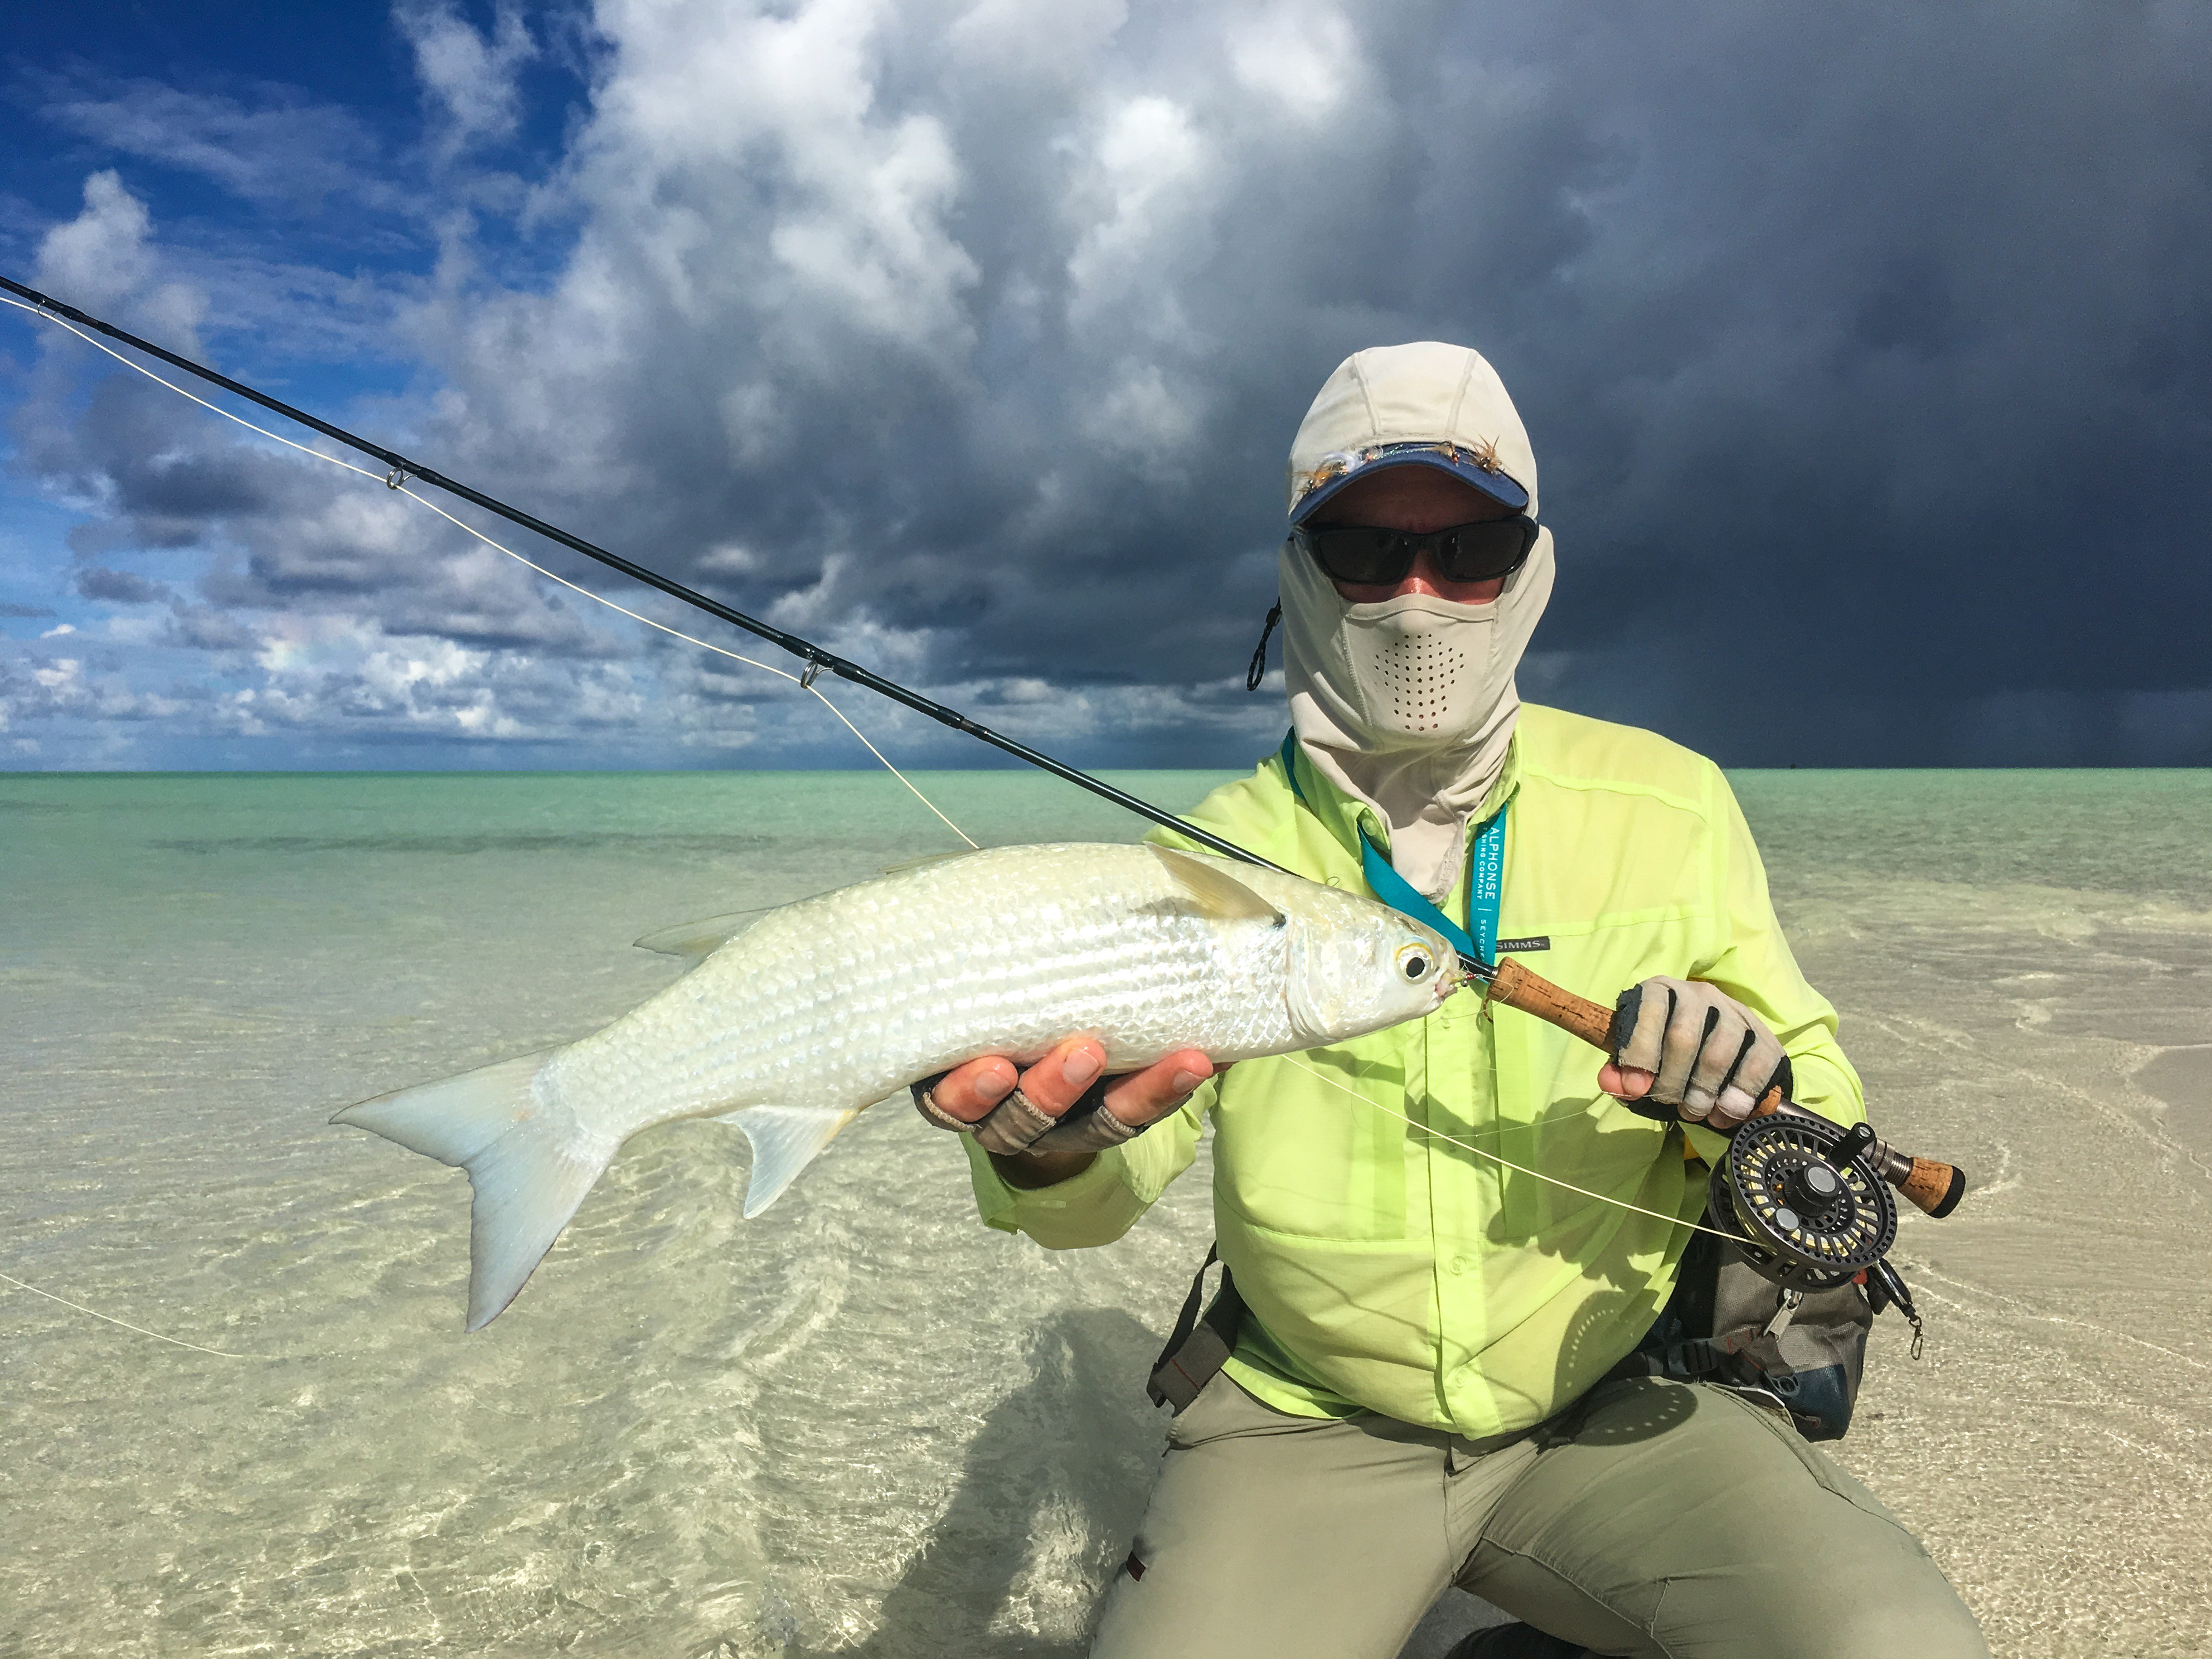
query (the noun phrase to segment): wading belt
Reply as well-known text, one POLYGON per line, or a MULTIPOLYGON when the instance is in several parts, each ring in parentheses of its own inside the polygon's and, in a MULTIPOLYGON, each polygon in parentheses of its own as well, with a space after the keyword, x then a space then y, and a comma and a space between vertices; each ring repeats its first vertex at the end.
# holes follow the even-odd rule
POLYGON ((1244 1309, 1227 1268, 1224 1266, 1220 1291, 1200 1316, 1206 1273, 1218 1260, 1216 1247, 1212 1247, 1194 1279, 1172 1333, 1157 1360, 1146 1389, 1154 1405, 1169 1404, 1174 1415, 1188 1407, 1221 1368, 1233 1350, 1244 1309))
MULTIPOLYGON (((1395 870, 1387 857, 1362 829, 1360 839, 1364 876, 1371 891, 1380 902, 1437 932, 1461 955, 1490 965, 1494 961, 1502 889, 1506 812, 1503 806, 1474 836, 1469 864, 1468 911, 1471 928, 1462 929, 1395 870)), ((1154 1404, 1169 1404, 1176 1414, 1186 1408, 1219 1370, 1234 1350, 1245 1307, 1224 1265, 1220 1292, 1201 1315, 1206 1273, 1218 1259, 1217 1248, 1210 1246, 1166 1345, 1156 1362, 1146 1391, 1154 1404)), ((1298 804, 1311 810, 1296 775, 1296 731, 1287 734, 1279 758, 1298 804)))

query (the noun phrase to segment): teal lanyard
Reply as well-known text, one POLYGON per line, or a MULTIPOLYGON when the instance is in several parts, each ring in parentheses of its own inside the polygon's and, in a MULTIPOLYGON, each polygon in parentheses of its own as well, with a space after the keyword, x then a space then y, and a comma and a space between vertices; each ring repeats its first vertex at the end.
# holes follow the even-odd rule
MULTIPOLYGON (((1475 836, 1472 849, 1468 910, 1472 937, 1398 873, 1361 826, 1359 834, 1364 877, 1374 895, 1386 905, 1431 928, 1443 937, 1462 957, 1493 966, 1501 900, 1507 809, 1503 805, 1475 836)), ((1294 730, 1286 735, 1279 758, 1296 799, 1311 810, 1296 775, 1297 737, 1294 730)))

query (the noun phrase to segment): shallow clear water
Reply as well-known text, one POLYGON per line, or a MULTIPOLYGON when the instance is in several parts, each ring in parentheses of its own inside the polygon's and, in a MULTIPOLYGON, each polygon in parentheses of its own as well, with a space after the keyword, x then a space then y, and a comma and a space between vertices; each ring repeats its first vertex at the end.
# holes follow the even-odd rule
MULTIPOLYGON (((0 1653, 1073 1655, 1141 1507, 1161 1437, 1140 1378, 1210 1231, 1202 1170, 1119 1246, 1055 1257, 975 1225, 958 1151, 904 1110, 872 1111, 764 1218, 742 1224, 743 1140, 713 1124, 673 1125, 632 1142, 513 1310, 477 1338, 461 1334, 468 1189, 459 1175, 323 1120, 347 1101, 586 1032, 667 981, 673 965, 628 945, 652 927, 820 891, 950 842, 890 778, 862 774, 0 778, 0 1273, 237 1359, 179 1350, 0 1285, 0 1653)), ((1764 773, 1736 780, 1807 969, 1836 1000, 1884 1128, 1967 1165, 1980 1188, 1952 1221, 1907 1223, 1899 1250, 1932 1327, 1928 1358, 1912 1364, 1893 1318, 1878 1332, 1860 1422, 1840 1454, 1929 1543, 2008 1654, 2198 1654, 2212 1624, 2212 1306, 2199 1267, 2212 1241, 2212 775, 1764 773)), ((1049 779, 940 774, 925 784, 981 841, 1133 837, 1140 825, 1049 779)), ((1132 786, 1182 806, 1215 780, 1170 773, 1132 786)), ((1477 1613, 1457 1600, 1416 1641, 1431 1653, 1477 1613)))

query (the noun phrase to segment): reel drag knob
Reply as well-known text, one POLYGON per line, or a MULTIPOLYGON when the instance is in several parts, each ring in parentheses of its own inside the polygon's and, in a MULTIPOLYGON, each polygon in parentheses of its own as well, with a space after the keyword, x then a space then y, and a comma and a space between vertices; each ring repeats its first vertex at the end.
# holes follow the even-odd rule
POLYGON ((1810 1115, 1790 1114, 1754 1118, 1738 1128, 1711 1176, 1708 1206, 1714 1217, 1739 1235, 1745 1256, 1756 1271, 1785 1287, 1807 1291, 1833 1288, 1880 1261, 1895 1238, 1898 1215, 1889 1189, 1861 1157, 1873 1139, 1863 1127, 1850 1132, 1810 1115))
POLYGON ((1775 1210, 1771 1218, 1776 1228, 1784 1234, 1802 1233, 1808 1216, 1820 1216, 1830 1210, 1846 1190, 1844 1179, 1824 1161, 1816 1160, 1790 1172, 1781 1182, 1783 1202, 1775 1210))
POLYGON ((1844 1179, 1825 1161, 1815 1160, 1794 1171, 1784 1182, 1787 1194, 1798 1208, 1813 1212, 1826 1211, 1845 1192, 1844 1179))

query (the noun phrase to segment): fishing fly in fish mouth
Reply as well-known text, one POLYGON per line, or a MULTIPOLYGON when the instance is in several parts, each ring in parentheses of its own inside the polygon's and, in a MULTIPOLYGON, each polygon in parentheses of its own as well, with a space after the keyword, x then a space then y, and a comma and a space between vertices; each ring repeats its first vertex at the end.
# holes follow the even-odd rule
POLYGON ((49 319, 115 337, 377 457, 391 489, 445 488, 800 654, 809 667, 872 688, 1153 818, 1151 845, 1010 848, 949 855, 781 909, 667 929, 638 941, 690 964, 665 991, 582 1041, 348 1107, 337 1118, 467 1170, 473 1186, 470 1328, 507 1306, 627 1138, 670 1119, 727 1116, 753 1144, 746 1215, 758 1215, 863 1108, 902 1087, 968 1157, 983 1222, 1057 1250, 1118 1239, 1193 1161, 1210 1122, 1221 1289, 1200 1316, 1204 1268, 1151 1386, 1176 1414, 1152 1502, 1103 1608, 1094 1655, 1392 1656, 1437 1592, 1455 1582, 1522 1622, 1471 1638, 1454 1656, 1987 1652, 1970 1613, 1905 1528, 1808 1441, 1844 1431, 1873 1315, 1910 1297, 1887 1262, 1899 1192, 1941 1217, 1964 1190, 1957 1171, 1875 1139, 1832 1007, 1802 978, 1773 914, 1754 842, 1717 767, 1654 734, 1520 702, 1514 675, 1549 596, 1555 564, 1528 438, 1498 374, 1477 352, 1435 342, 1365 350, 1339 365, 1297 428, 1273 627, 1280 619, 1291 731, 1253 772, 1177 818, 779 630, 3 278, 49 319))

